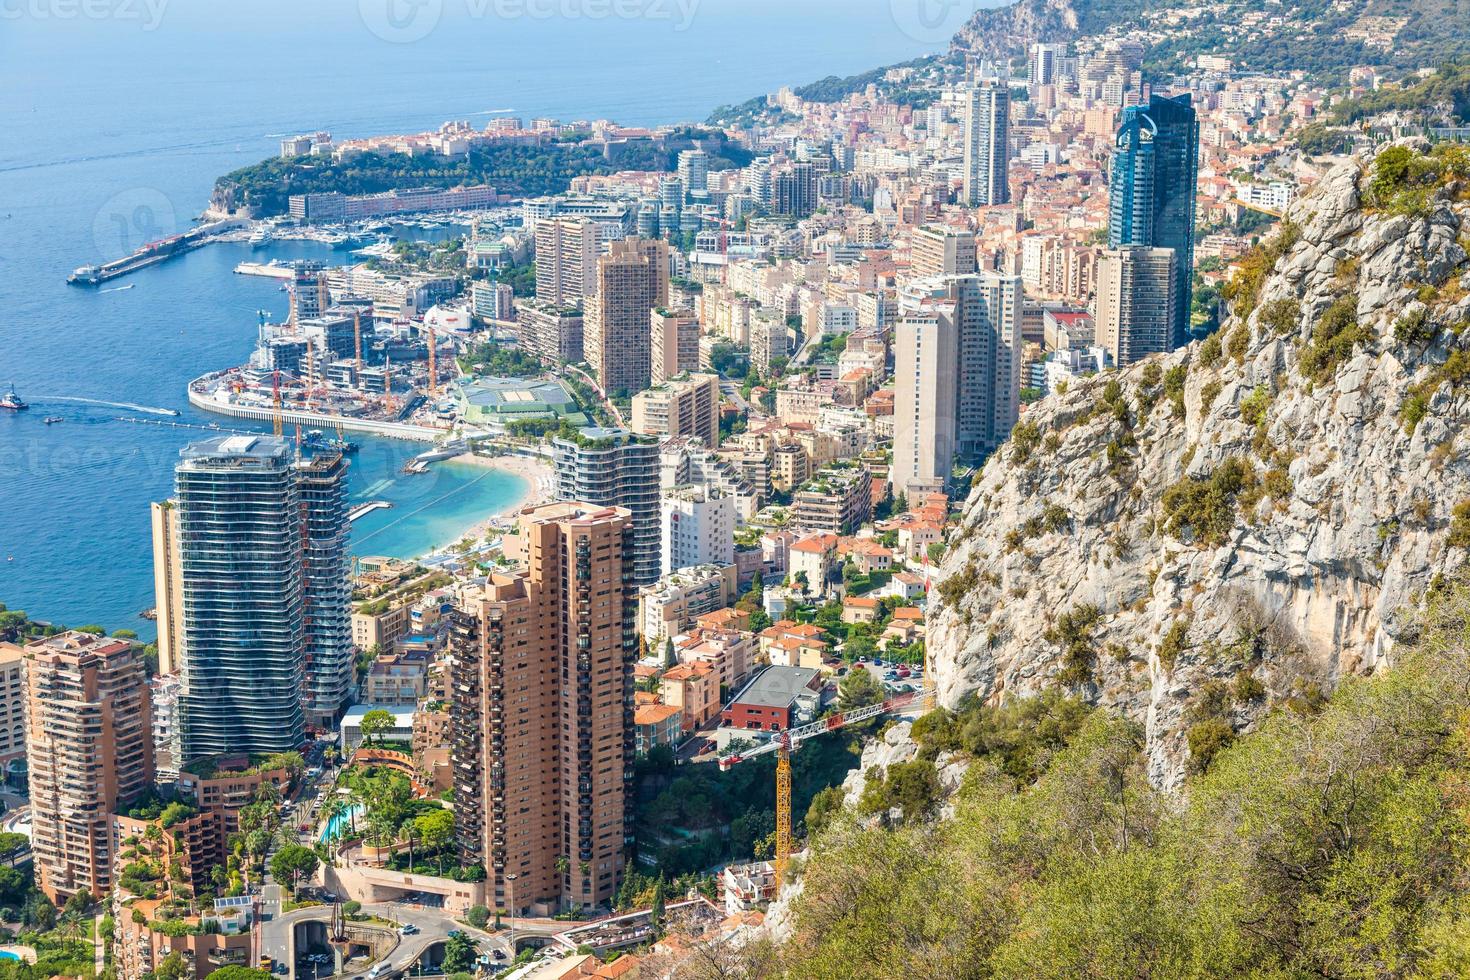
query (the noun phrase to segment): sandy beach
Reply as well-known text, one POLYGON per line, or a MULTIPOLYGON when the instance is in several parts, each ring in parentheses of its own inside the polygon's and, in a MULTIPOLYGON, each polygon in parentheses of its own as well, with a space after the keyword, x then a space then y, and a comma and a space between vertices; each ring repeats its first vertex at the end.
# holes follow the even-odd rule
POLYGON ((522 509, 552 500, 554 474, 550 463, 542 458, 517 455, 486 456, 468 452, 456 457, 451 461, 494 469, 516 476, 525 481, 527 488, 526 494, 514 505, 476 524, 466 532, 466 536, 478 541, 487 536, 496 525, 522 509))

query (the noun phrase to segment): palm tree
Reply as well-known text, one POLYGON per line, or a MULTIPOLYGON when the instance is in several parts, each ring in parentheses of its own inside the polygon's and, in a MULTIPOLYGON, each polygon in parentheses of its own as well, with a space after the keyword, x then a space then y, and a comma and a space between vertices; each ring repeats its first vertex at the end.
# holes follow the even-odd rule
POLYGON ((409 818, 402 823, 398 831, 398 840, 407 842, 409 846, 408 872, 412 872, 414 867, 414 845, 419 836, 417 826, 413 818, 409 818))

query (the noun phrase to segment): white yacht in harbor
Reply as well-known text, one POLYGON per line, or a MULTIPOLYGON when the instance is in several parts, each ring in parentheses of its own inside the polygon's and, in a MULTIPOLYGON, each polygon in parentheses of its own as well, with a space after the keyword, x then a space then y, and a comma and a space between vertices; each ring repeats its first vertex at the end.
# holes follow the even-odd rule
POLYGON ((262 225, 254 230, 247 240, 252 248, 258 248, 263 247, 269 244, 273 241, 273 236, 269 227, 262 225))

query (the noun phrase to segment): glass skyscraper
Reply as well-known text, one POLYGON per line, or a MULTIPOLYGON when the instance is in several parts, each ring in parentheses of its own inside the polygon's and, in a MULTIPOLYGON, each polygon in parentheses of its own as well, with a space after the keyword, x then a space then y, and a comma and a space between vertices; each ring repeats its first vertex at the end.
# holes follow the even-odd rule
POLYGON ((1189 341, 1199 140, 1199 124, 1188 93, 1173 97, 1151 95, 1148 104, 1124 107, 1115 143, 1110 172, 1109 247, 1142 246, 1174 250, 1175 280, 1169 349, 1175 349, 1189 341))
POLYGON ((308 724, 330 726, 351 700, 352 655, 347 548, 346 461, 336 452, 299 461, 282 438, 240 435, 207 439, 184 448, 175 473, 175 499, 169 503, 177 536, 178 621, 181 638, 179 701, 182 757, 186 761, 223 753, 272 753, 300 747, 308 724))

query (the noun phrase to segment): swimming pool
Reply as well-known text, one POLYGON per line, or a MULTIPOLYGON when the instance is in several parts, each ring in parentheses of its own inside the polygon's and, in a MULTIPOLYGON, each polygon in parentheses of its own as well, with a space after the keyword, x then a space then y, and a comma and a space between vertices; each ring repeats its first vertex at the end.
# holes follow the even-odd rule
POLYGON ((332 817, 324 828, 320 837, 320 842, 328 842, 340 832, 344 833, 349 832, 353 825, 354 818, 362 815, 363 807, 359 805, 354 805, 342 813, 332 817))

